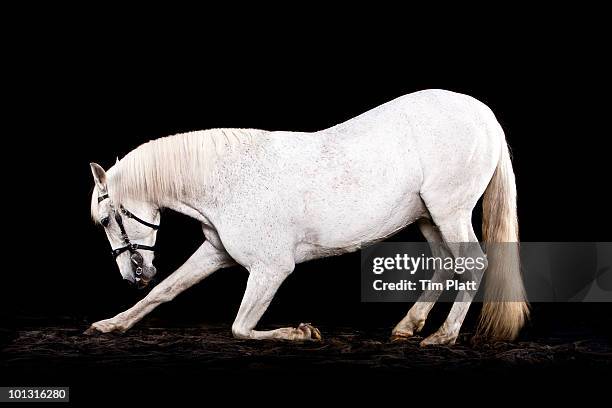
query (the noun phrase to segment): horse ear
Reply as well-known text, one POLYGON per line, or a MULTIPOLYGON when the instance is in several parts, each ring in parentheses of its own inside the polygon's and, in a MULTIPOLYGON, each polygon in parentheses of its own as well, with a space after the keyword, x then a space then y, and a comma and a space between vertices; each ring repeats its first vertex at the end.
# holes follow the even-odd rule
POLYGON ((115 164, 118 164, 119 163, 119 159, 117 155, 115 164))
POLYGON ((96 163, 91 162, 90 165, 94 181, 100 193, 107 192, 107 187, 106 172, 101 166, 96 163))

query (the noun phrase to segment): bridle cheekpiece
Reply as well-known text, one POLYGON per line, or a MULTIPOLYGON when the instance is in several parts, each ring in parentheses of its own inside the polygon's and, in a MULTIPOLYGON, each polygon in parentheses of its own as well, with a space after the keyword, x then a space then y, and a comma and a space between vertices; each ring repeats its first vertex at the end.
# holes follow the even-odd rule
MULTIPOLYGON (((156 247, 136 243, 132 243, 124 227, 122 215, 126 217, 134 220, 145 226, 154 230, 158 230, 160 225, 153 224, 141 219, 125 208, 121 205, 117 211, 111 202, 111 208, 114 214, 114 218, 120 230, 122 239, 124 246, 112 250, 112 254, 115 259, 125 251, 129 251, 131 261, 135 267, 134 272, 136 276, 136 281, 140 281, 143 270, 144 259, 138 250, 143 250, 154 251, 156 247)), ((98 197, 98 203, 110 198, 107 193, 106 193, 98 197)))

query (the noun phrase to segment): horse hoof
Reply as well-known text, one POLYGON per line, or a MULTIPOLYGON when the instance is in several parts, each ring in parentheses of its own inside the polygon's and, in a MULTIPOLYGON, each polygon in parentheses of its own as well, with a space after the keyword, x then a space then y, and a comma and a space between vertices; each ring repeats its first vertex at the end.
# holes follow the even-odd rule
POLYGON ((322 337, 320 331, 309 323, 302 323, 298 326, 298 330, 300 330, 304 332, 309 338, 305 338, 305 340, 321 341, 322 337))
POLYGON ((439 346, 447 346, 454 345, 458 336, 456 336, 435 333, 426 338, 420 342, 420 347, 439 346))
POLYGON ((88 329, 83 332, 84 335, 89 336, 98 335, 103 333, 103 332, 97 329, 92 325, 88 329))

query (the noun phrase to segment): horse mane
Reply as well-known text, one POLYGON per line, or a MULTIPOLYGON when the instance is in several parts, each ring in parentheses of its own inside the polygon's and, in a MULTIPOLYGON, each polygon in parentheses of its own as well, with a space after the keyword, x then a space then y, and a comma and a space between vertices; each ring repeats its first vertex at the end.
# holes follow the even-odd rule
MULTIPOLYGON (((203 188, 213 166, 218 158, 243 145, 250 144, 254 135, 265 133, 261 130, 249 129, 211 129, 173 135, 153 140, 143 144, 130 152, 107 171, 107 183, 109 196, 115 205, 119 205, 129 198, 149 202, 158 205, 162 205, 163 200, 180 198, 195 193, 203 188)), ((93 189, 91 205, 91 215, 97 222, 98 196, 97 188, 93 189)))

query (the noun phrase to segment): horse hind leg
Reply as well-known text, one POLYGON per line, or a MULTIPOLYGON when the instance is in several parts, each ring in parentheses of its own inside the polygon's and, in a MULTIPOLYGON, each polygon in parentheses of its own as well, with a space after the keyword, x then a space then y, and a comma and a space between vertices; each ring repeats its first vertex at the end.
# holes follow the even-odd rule
MULTIPOLYGON (((406 340, 422 330, 428 315, 442 292, 439 290, 426 290, 420 296, 416 303, 410 309, 406 315, 395 327, 392 332, 391 339, 393 342, 406 340)), ((428 219, 421 219, 418 223, 419 228, 429 244, 434 257, 439 258, 444 258, 451 255, 445 246, 441 235, 438 229, 432 221, 428 219)), ((436 268, 431 280, 433 282, 442 282, 451 277, 453 272, 443 269, 436 268)), ((437 287, 433 284, 432 287, 437 287)))
POLYGON ((444 220, 439 223, 440 232, 449 250, 456 261, 461 258, 481 259, 480 268, 476 262, 470 262, 474 267, 456 275, 459 281, 464 282, 471 281, 475 283, 475 289, 460 290, 446 320, 439 329, 421 342, 421 346, 440 345, 447 345, 454 344, 459 334, 461 327, 487 266, 486 257, 479 244, 472 227, 470 213, 450 220, 444 220))

